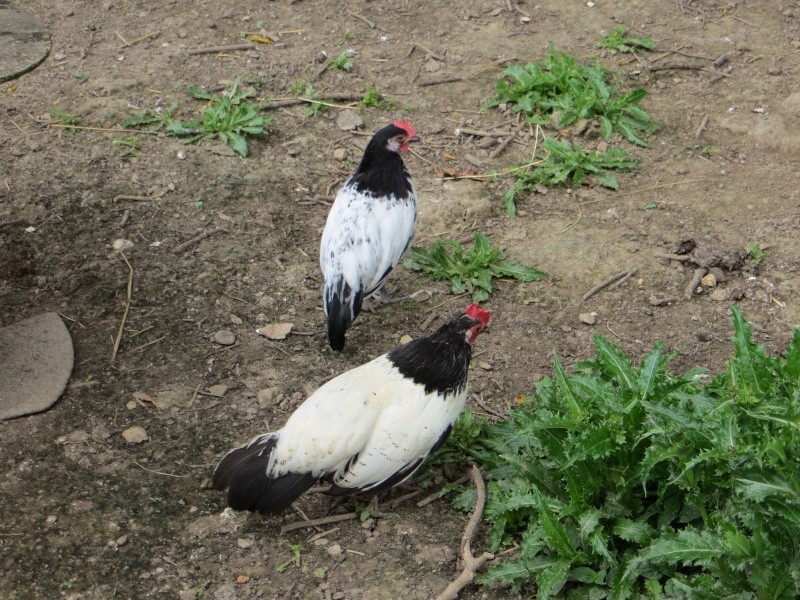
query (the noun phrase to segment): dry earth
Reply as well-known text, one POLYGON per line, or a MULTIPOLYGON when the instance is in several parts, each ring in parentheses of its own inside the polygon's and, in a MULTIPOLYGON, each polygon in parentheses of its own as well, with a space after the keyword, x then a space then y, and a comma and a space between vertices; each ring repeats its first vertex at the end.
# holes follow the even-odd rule
MULTIPOLYGON (((0 423, 0 597, 7 598, 345 598, 430 599, 453 578, 464 517, 439 500, 420 508, 410 499, 380 522, 343 521, 318 531, 310 527, 280 535, 280 525, 302 519, 300 511, 269 519, 225 512, 223 495, 206 487, 214 463, 233 444, 281 423, 297 403, 326 379, 388 350, 406 333, 416 337, 465 304, 441 285, 401 268, 389 283, 394 292, 434 291, 430 300, 389 305, 359 319, 343 355, 330 352, 323 333, 316 254, 326 203, 357 161, 368 135, 395 117, 410 117, 425 143, 406 161, 421 194, 418 243, 485 232, 514 260, 536 264, 550 276, 534 284, 500 283, 487 306, 495 312, 491 330, 480 339, 470 383, 486 404, 502 411, 549 369, 554 349, 567 363, 591 355, 591 335, 604 334, 637 359, 659 339, 681 351, 675 369, 703 364, 716 371, 730 354, 728 304, 735 301, 753 323, 758 341, 778 351, 800 321, 797 229, 800 144, 800 7, 795 0, 624 0, 513 2, 427 1, 375 2, 32 0, 24 3, 50 28, 54 47, 45 64, 0 89, 0 327, 49 309, 60 312, 68 324, 78 353, 72 383, 57 405, 45 413, 0 423), (503 214, 502 195, 512 181, 441 180, 441 169, 500 170, 527 160, 533 139, 522 136, 496 159, 481 138, 454 135, 456 128, 507 127, 514 115, 480 110, 505 62, 541 59, 549 45, 625 72, 626 86, 642 85, 652 93, 644 105, 661 126, 635 177, 623 177, 620 193, 587 186, 524 198, 516 221, 503 214), (86 126, 113 128, 136 111, 177 102, 184 118, 203 105, 185 96, 186 85, 218 90, 238 75, 263 98, 290 98, 299 79, 326 93, 361 94, 371 85, 396 102, 394 110, 360 109, 363 127, 354 134, 338 128, 339 107, 308 117, 305 104, 268 109, 275 123, 244 160, 214 142, 187 146, 175 138, 138 133, 140 156, 122 157, 112 141, 132 134, 92 130, 69 132, 45 125, 52 108, 72 113, 86 126), (659 42, 648 60, 602 54, 596 40, 618 23, 659 42), (220 54, 189 55, 185 50, 240 43, 239 31, 258 31, 259 21, 280 43, 220 54), (697 263, 721 265, 726 280, 687 300, 683 292, 697 263), (129 268, 111 244, 121 238, 134 243, 125 253, 133 272, 130 306, 118 357, 111 363, 113 344, 126 305, 129 268), (623 285, 582 300, 583 294, 602 279, 635 266, 639 272, 623 285), (314 79, 325 57, 352 48, 353 72, 329 71, 314 79), (292 321, 297 334, 279 342, 255 336, 258 325, 292 321), (694 263, 657 258, 694 239, 694 263), (759 266, 742 258, 746 243, 760 243, 767 254, 759 266), (147 442, 130 444, 120 434, 134 425, 145 429, 147 442), (216 228, 224 229, 183 252, 173 252, 181 243, 216 228), (276 567, 291 558, 290 544, 303 545, 300 566, 276 567), (235 334, 235 344, 224 347, 212 339, 222 329, 235 334), (463 80, 422 87, 421 82, 456 76, 463 80), (580 322, 582 313, 597 313, 594 326, 580 322), (212 385, 227 388, 219 398, 208 393, 212 385)), ((313 494, 297 505, 310 518, 326 516, 330 501, 313 494)), ((462 598, 505 597, 505 591, 468 588, 462 598)))

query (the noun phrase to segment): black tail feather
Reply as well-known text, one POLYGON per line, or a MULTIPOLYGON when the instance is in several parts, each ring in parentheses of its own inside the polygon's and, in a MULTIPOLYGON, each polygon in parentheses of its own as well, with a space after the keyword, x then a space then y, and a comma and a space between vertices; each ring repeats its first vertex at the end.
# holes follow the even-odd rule
POLYGON ((353 289, 345 282, 340 290, 330 294, 327 299, 327 315, 328 337, 330 345, 335 351, 342 351, 345 344, 345 332, 351 325, 360 312, 363 301, 363 294, 360 290, 353 295, 353 289))
POLYGON ((263 514, 275 515, 280 513, 290 506, 292 502, 313 485, 319 479, 310 473, 289 473, 273 478, 268 477, 266 470, 270 455, 278 439, 273 436, 259 442, 232 450, 224 457, 216 468, 212 479, 215 489, 224 489, 228 487, 228 505, 235 510, 246 510, 263 514))

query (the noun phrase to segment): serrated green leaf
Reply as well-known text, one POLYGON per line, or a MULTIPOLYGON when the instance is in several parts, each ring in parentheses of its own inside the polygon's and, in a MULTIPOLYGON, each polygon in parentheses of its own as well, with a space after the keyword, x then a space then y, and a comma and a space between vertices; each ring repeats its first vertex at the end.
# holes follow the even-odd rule
POLYGON ((717 558, 723 554, 721 540, 709 532, 700 532, 689 529, 684 529, 673 535, 663 535, 655 539, 636 556, 630 560, 624 572, 623 578, 628 578, 640 565, 648 563, 665 563, 671 565, 679 565, 691 564, 696 560, 709 560, 717 558))
POLYGON ((496 275, 501 276, 510 277, 520 281, 527 282, 539 281, 547 277, 547 274, 534 267, 516 263, 503 262, 503 263, 493 265, 492 269, 496 275))
POLYGON ((636 383, 637 377, 630 361, 618 348, 603 336, 597 335, 594 340, 598 360, 610 371, 620 386, 632 391, 636 391, 637 387, 636 383))
POLYGON ((626 518, 620 518, 614 523, 613 530, 613 534, 626 541, 633 542, 640 544, 645 544, 651 539, 655 532, 652 526, 645 522, 641 521, 636 521, 626 518))
POLYGON ((564 560, 559 561, 540 572, 536 577, 537 587, 537 598, 540 600, 547 600, 560 591, 566 580, 566 576, 571 566, 570 561, 564 560))

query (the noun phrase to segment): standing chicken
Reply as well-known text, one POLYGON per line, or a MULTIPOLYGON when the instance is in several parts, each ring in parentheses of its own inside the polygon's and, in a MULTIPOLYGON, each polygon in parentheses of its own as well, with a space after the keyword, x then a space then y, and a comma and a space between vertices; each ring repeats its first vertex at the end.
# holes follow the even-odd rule
POLYGON ((258 435, 245 446, 234 449, 224 456, 212 475, 215 489, 229 488, 228 503, 233 509, 255 511, 264 514, 278 514, 315 483, 322 480, 332 483, 331 495, 346 495, 362 492, 376 493, 397 485, 411 476, 429 454, 438 449, 446 440, 467 399, 467 375, 473 346, 478 335, 488 324, 490 312, 471 304, 464 314, 454 317, 429 336, 416 339, 327 382, 298 407, 280 431, 258 435))
POLYGON ((364 300, 378 292, 411 243, 416 225, 416 194, 411 178, 404 165, 401 154, 407 151, 411 142, 420 141, 413 127, 408 121, 397 120, 375 133, 368 144, 357 170, 344 184, 338 193, 328 216, 320 247, 320 265, 324 278, 323 304, 327 322, 329 343, 334 350, 342 351, 345 341, 345 333, 360 312, 364 300))

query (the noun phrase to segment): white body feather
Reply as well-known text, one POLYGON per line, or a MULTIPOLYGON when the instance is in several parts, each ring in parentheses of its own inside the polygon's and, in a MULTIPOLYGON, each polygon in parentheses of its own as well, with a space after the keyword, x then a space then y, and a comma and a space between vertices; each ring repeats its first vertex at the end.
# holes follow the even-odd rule
POLYGON ((424 387, 403 376, 384 355, 326 383, 311 395, 291 416, 283 428, 277 432, 256 437, 249 445, 254 445, 273 437, 278 438, 266 468, 267 476, 273 478, 288 473, 312 473, 315 477, 332 473, 331 482, 339 486, 367 491, 403 469, 426 457, 445 431, 452 425, 464 407, 467 397, 466 386, 456 394, 426 393, 424 387))
POLYGON ((343 279, 354 292, 362 291, 364 298, 378 291, 383 284, 390 269, 396 266, 412 241, 416 223, 416 193, 412 185, 412 191, 407 197, 399 199, 393 195, 388 197, 376 197, 369 193, 359 192, 349 180, 340 190, 328 215, 320 246, 320 265, 325 281, 325 297, 330 297, 331 290, 340 285, 343 279))

